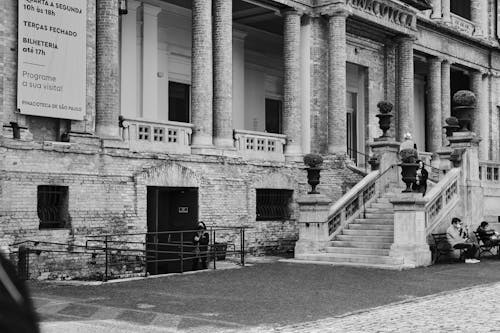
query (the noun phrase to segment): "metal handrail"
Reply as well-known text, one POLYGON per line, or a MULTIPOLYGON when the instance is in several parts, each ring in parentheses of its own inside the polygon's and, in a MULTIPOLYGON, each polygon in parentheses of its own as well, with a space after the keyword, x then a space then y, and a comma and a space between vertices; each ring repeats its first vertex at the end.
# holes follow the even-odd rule
POLYGON ((210 233, 210 243, 198 254, 193 251, 195 247, 191 237, 185 237, 185 233, 191 235, 199 230, 185 230, 123 234, 118 233, 101 235, 91 235, 84 239, 84 245, 69 243, 50 242, 35 240, 25 240, 12 244, 19 249, 10 253, 17 253, 20 261, 21 251, 25 256, 23 263, 28 267, 23 267, 27 277, 29 276, 29 254, 54 253, 62 253, 83 255, 87 254, 94 259, 99 255, 103 255, 105 260, 101 261, 104 265, 103 281, 107 281, 110 276, 111 255, 119 255, 119 264, 138 264, 147 276, 149 263, 180 262, 180 271, 184 272, 184 261, 196 258, 213 258, 213 269, 216 269, 216 258, 222 254, 232 254, 240 257, 240 265, 245 266, 245 229, 251 228, 246 226, 240 227, 216 227, 208 228, 206 232, 210 233), (216 231, 231 230, 235 231, 234 236, 239 239, 240 247, 239 250, 235 244, 230 242, 216 243, 216 231), (158 236, 170 234, 177 235, 180 240, 159 241, 158 236), (136 237, 144 237, 145 241, 139 241, 136 237), (166 259, 166 254, 174 256, 166 259), (149 239, 155 235, 154 239, 149 239))

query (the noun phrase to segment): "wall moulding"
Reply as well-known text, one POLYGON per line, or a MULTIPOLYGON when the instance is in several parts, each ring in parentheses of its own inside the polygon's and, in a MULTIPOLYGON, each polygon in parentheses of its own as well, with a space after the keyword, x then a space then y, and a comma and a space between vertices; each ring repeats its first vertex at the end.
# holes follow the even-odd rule
POLYGON ((356 14, 360 12, 366 15, 367 14, 377 19, 377 23, 384 22, 392 25, 392 24, 416 31, 416 12, 405 6, 397 4, 387 0, 346 0, 346 4, 353 9, 353 14, 356 14))

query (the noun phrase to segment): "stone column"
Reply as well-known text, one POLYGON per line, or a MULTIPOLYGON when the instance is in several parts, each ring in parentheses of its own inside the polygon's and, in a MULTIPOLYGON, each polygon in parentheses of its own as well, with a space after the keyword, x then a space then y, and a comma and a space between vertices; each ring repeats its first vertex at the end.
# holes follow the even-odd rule
POLYGON ((232 106, 233 110, 232 115, 233 128, 238 129, 244 129, 244 113, 245 103, 244 99, 245 93, 245 53, 244 48, 246 33, 238 30, 233 30, 232 54, 232 80, 233 84, 232 89, 232 106))
POLYGON ((97 2, 96 15, 96 64, 97 68, 96 72, 96 132, 98 136, 106 138, 119 138, 119 133, 118 121, 120 102, 120 98, 119 89, 120 85, 119 74, 119 29, 118 6, 118 0, 101 0, 97 2))
POLYGON ((431 18, 434 19, 441 19, 442 14, 441 1, 442 0, 432 0, 432 11, 431 18))
POLYGON ((137 10, 141 3, 134 0, 128 0, 128 14, 121 16, 121 91, 121 115, 128 117, 136 117, 138 109, 137 86, 138 79, 137 66, 138 51, 137 44, 137 10))
POLYGON ((442 145, 443 136, 442 135, 442 109, 441 111, 442 103, 442 91, 441 87, 442 83, 441 70, 442 72, 441 59, 434 57, 429 59, 429 63, 428 84, 429 84, 427 105, 428 104, 426 120, 427 118, 427 143, 430 152, 437 152, 442 145))
POLYGON ((219 147, 233 147, 232 95, 232 1, 222 0, 215 0, 214 5, 214 17, 213 34, 214 90, 213 110, 214 114, 214 144, 219 147))
POLYGON ((301 123, 300 100, 300 13, 293 10, 288 10, 284 12, 284 92, 283 115, 283 132, 287 137, 287 143, 285 149, 285 155, 300 155, 302 151, 301 148, 301 123))
POLYGON ((484 160, 488 160, 489 132, 489 115, 487 87, 483 78, 483 73, 480 71, 472 71, 471 76, 471 89, 476 96, 476 108, 472 115, 472 131, 482 140, 479 144, 479 159, 484 160))
POLYGON ((328 93, 328 153, 337 153, 341 152, 346 153, 347 149, 347 140, 346 136, 347 132, 346 123, 346 19, 349 13, 343 9, 330 14, 328 21, 329 62, 328 93))
MULTIPOLYGON (((450 71, 450 63, 448 60, 444 60, 441 64, 441 108, 442 116, 441 125, 444 126, 445 124, 445 119, 451 117, 451 89, 450 84, 451 86, 450 71)), ((442 133, 443 141, 442 139, 443 146, 447 144, 446 136, 442 129, 442 133)))
POLYGON ((407 36, 398 38, 398 57, 399 63, 398 74, 399 72, 398 79, 399 95, 397 112, 399 112, 398 136, 400 140, 403 138, 405 133, 409 132, 413 134, 414 128, 414 72, 413 49, 414 38, 409 36, 407 36))
POLYGON ((191 109, 192 111, 191 120, 194 126, 192 144, 194 146, 212 146, 213 142, 212 134, 213 116, 212 112, 213 92, 212 43, 212 19, 211 14, 212 4, 212 0, 193 0, 192 5, 192 45, 191 68, 192 81, 191 94, 191 109))
POLYGON ((484 88, 482 74, 480 71, 473 71, 470 73, 471 83, 471 90, 476 96, 476 108, 472 115, 472 120, 471 129, 475 134, 484 140, 488 140, 487 133, 482 133, 481 128, 481 120, 488 121, 487 115, 484 120, 480 118, 485 116, 483 115, 484 97, 484 88))
POLYGON ((486 36, 488 31, 487 30, 487 0, 471 0, 470 4, 471 12, 471 20, 474 24, 476 28, 474 35, 481 36, 486 36))
POLYGON ((142 117, 153 120, 158 120, 158 20, 157 16, 161 12, 161 8, 143 3, 143 33, 142 64, 143 68, 142 93, 142 117))
POLYGON ((441 5, 442 17, 443 21, 448 23, 451 21, 450 10, 450 0, 442 0, 441 5))

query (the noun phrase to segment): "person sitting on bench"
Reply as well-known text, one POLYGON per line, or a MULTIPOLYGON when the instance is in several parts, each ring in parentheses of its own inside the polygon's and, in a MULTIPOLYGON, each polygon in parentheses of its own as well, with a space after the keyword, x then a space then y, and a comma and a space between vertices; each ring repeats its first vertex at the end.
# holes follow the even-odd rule
POLYGON ((498 246, 500 243, 500 239, 499 234, 495 231, 491 229, 488 229, 488 222, 484 221, 482 221, 476 231, 480 239, 483 243, 484 245, 493 247, 494 246, 498 246))
POLYGON ((446 232, 447 239, 451 246, 455 249, 465 249, 464 255, 466 263, 476 263, 481 262, 474 258, 478 248, 470 239, 466 230, 462 227, 462 223, 460 219, 455 216, 452 220, 451 225, 446 232))

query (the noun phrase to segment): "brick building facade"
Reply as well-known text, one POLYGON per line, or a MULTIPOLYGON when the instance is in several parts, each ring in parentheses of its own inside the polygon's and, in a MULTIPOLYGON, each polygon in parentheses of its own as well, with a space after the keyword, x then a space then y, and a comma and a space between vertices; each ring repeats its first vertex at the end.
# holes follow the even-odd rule
POLYGON ((189 229, 199 219, 211 226, 249 226, 246 247, 251 251, 288 250, 296 238, 297 198, 308 191, 302 156, 312 151, 326 157, 319 190, 335 201, 362 177, 371 141, 379 135, 376 104, 383 99, 396 105, 391 133, 399 140, 407 131, 413 133, 421 151, 434 152, 443 144, 442 124, 451 113, 451 97, 456 90, 472 89, 478 97, 478 110, 472 124, 481 137, 480 153, 483 160, 499 160, 498 92, 500 81, 500 58, 497 1, 467 0, 456 2, 433 0, 431 6, 425 1, 357 0, 191 0, 87 0, 86 71, 86 107, 84 120, 71 120, 27 115, 16 106, 17 66, 17 1, 7 0, 0 5, 2 41, 0 45, 0 115, 3 125, 0 130, 0 238, 5 246, 28 240, 48 240, 61 243, 82 243, 89 235, 154 231, 148 223, 152 209, 167 229, 189 229), (257 217, 258 196, 262 189, 291 194, 283 216, 265 219, 257 217), (170 215, 158 216, 161 204, 176 210, 175 195, 194 190, 194 214, 183 226, 170 215), (52 190, 63 202, 55 226, 44 224, 40 207, 52 190), (153 197, 166 201, 152 206, 153 197), (119 12, 119 6, 127 4, 127 12, 119 12), (18 125, 21 136, 13 138, 18 125))

